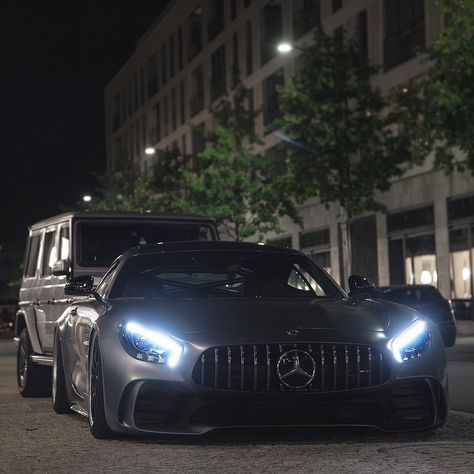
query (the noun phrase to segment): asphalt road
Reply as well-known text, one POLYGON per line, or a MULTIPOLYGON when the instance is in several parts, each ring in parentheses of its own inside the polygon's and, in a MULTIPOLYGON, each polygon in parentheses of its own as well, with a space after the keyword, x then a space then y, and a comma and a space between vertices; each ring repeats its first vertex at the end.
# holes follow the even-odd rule
POLYGON ((426 473, 474 473, 474 338, 460 339, 456 347, 448 351, 452 411, 446 426, 434 432, 390 435, 368 430, 261 430, 218 433, 199 438, 165 437, 97 441, 90 435, 86 419, 78 415, 55 415, 51 408, 49 399, 23 399, 17 393, 14 369, 15 362, 14 347, 9 339, 0 340, 0 472, 49 472, 159 472, 170 473, 193 472, 266 472, 389 473, 407 472, 426 473))

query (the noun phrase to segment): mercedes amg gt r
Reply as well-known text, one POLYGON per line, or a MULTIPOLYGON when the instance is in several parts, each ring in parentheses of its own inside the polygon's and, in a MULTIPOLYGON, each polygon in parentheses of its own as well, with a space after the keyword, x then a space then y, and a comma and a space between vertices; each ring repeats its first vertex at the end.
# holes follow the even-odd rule
POLYGON ((112 437, 119 433, 138 434, 164 433, 201 434, 217 428, 271 426, 368 426, 387 431, 402 431, 437 428, 445 422, 448 411, 447 371, 443 341, 436 325, 412 309, 391 302, 370 299, 371 284, 362 277, 350 277, 350 297, 326 273, 300 252, 269 245, 215 241, 158 244, 129 250, 114 262, 95 290, 92 277, 83 276, 72 279, 65 288, 67 295, 79 296, 59 318, 55 332, 53 376, 53 406, 56 413, 78 412, 88 416, 91 432, 97 438, 112 437))

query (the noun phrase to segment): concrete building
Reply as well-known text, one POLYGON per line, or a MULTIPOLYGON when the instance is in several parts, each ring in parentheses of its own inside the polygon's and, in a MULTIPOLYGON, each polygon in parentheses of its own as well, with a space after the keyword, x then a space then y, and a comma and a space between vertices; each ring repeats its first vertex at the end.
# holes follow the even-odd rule
MULTIPOLYGON (((311 40, 311 26, 319 20, 328 32, 340 26, 358 38, 363 52, 384 71, 376 80, 382 92, 423 74, 423 64, 413 54, 413 48, 430 44, 442 28, 443 18, 433 0, 174 0, 137 44, 136 51, 108 85, 105 92, 108 168, 112 169, 123 156, 133 157, 146 169, 152 158, 144 153, 147 146, 162 149, 176 145, 183 154, 196 154, 204 148, 203 137, 191 128, 189 124, 212 126, 212 118, 207 107, 231 88, 232 72, 237 67, 245 85, 251 89, 254 107, 263 109, 256 128, 264 141, 263 152, 270 153, 281 141, 275 133, 264 134, 265 127, 277 117, 279 112, 275 88, 293 74, 297 51, 284 56, 277 54, 275 47, 283 38, 300 45, 311 40)), ((436 285, 446 297, 472 298, 474 259, 474 178, 468 174, 447 176, 433 169, 429 159, 425 165, 409 172, 401 179, 394 181, 391 191, 379 197, 388 209, 388 214, 376 213, 360 217, 352 223, 352 245, 351 272, 368 276, 381 285, 392 283, 430 283, 436 285)), ((300 209, 304 222, 304 231, 286 219, 282 221, 283 235, 268 235, 268 240, 301 249, 329 271, 335 279, 345 283, 348 269, 343 269, 340 239, 340 210, 336 204, 328 210, 311 199, 300 209)))

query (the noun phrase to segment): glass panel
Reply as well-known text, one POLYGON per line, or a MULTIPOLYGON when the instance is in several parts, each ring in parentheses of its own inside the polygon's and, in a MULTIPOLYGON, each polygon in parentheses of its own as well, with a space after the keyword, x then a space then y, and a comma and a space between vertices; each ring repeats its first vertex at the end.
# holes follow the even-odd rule
POLYGON ((271 0, 262 10, 262 16, 261 20, 262 30, 261 55, 261 61, 262 65, 266 63, 277 55, 277 51, 276 47, 283 37, 283 21, 281 0, 271 0))
POLYGON ((70 251, 70 244, 69 227, 65 226, 63 226, 60 230, 60 237, 59 241, 60 249, 59 256, 60 254, 60 260, 64 261, 69 259, 70 251))
POLYGON ((315 247, 313 246, 325 245, 329 244, 330 239, 329 236, 329 229, 322 229, 324 230, 313 231, 304 233, 300 235, 300 247, 302 248, 315 247))
POLYGON ((451 293, 453 298, 472 298, 471 287, 471 279, 472 269, 470 261, 469 240, 469 228, 465 228, 452 230, 449 232, 450 254, 451 293))
POLYGON ((308 257, 317 265, 321 268, 323 268, 327 273, 331 274, 331 270, 330 253, 329 251, 325 252, 305 252, 308 257))
POLYGON ((44 248, 42 261, 41 274, 43 276, 49 276, 51 273, 51 269, 54 264, 57 260, 57 251, 55 245, 55 231, 45 233, 44 248))
POLYGON ((403 249, 403 239, 389 240, 389 262, 390 280, 390 284, 404 284, 405 282, 404 254, 403 249))
POLYGON ((25 277, 31 277, 35 276, 37 264, 41 235, 36 235, 31 237, 26 268, 25 277))
POLYGON ((437 286, 436 254, 435 251, 435 239, 433 234, 406 238, 405 269, 406 279, 406 283, 411 284, 429 284, 437 286))
POLYGON ((448 217, 450 221, 453 220, 465 218, 472 217, 474 216, 474 196, 470 196, 470 197, 448 201, 448 217))
POLYGON ((402 212, 391 214, 387 216, 387 227, 389 232, 424 226, 434 226, 434 221, 433 206, 428 206, 426 207, 420 208, 402 212))

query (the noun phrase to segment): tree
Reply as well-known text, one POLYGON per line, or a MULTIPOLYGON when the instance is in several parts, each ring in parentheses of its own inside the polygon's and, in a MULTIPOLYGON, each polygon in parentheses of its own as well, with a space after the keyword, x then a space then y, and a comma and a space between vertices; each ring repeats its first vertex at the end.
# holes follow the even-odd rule
POLYGON ((322 204, 339 203, 341 207, 344 267, 350 269, 350 244, 348 223, 356 216, 367 211, 383 210, 383 206, 376 199, 377 193, 389 190, 391 178, 401 175, 413 157, 410 140, 396 126, 394 120, 402 118, 414 120, 411 112, 404 109, 388 113, 391 104, 372 83, 379 70, 360 54, 358 43, 346 38, 343 28, 338 29, 331 35, 317 27, 312 45, 304 48, 295 75, 290 80, 288 85, 279 89, 280 104, 283 114, 279 123, 293 145, 289 160, 289 172, 295 195, 300 203, 311 197, 317 197, 322 204))
POLYGON ((247 106, 249 92, 242 84, 238 84, 227 98, 222 99, 212 110, 216 124, 212 130, 204 133, 209 147, 199 154, 193 168, 184 171, 185 195, 181 200, 180 208, 188 212, 211 216, 222 226, 229 237, 238 241, 257 234, 261 236, 270 231, 279 231, 278 217, 287 215, 296 221, 300 221, 286 185, 286 176, 274 174, 277 165, 269 155, 263 155, 256 152, 256 147, 262 143, 255 133, 255 121, 259 112, 251 110, 247 106))
POLYGON ((428 65, 427 75, 421 87, 420 95, 423 99, 423 125, 419 135, 425 142, 430 143, 435 153, 435 165, 449 172, 456 170, 463 171, 467 168, 474 174, 474 14, 474 2, 470 0, 443 0, 440 5, 446 21, 446 26, 428 51, 427 61, 428 65), (462 151, 462 159, 456 153, 456 149, 462 151))

